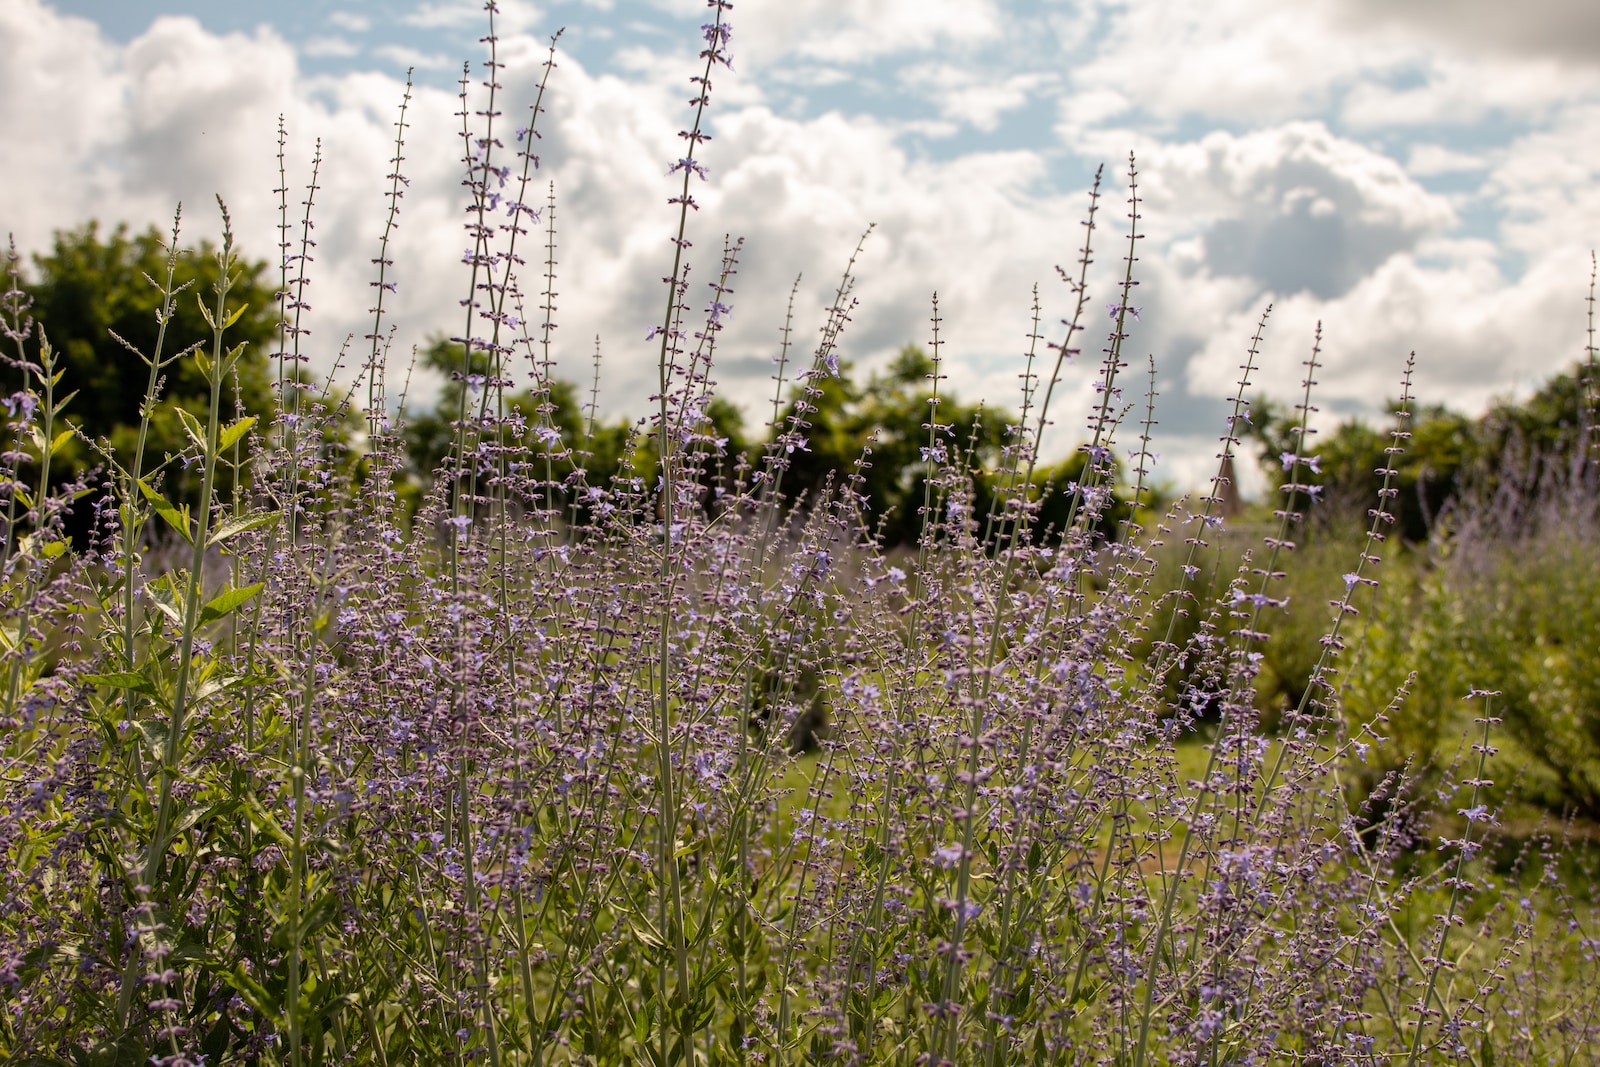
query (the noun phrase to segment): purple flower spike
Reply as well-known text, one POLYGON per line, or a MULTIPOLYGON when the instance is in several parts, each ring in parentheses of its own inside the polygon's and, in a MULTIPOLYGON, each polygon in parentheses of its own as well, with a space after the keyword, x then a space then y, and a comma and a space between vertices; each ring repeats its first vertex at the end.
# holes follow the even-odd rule
POLYGON ((708 172, 706 167, 694 159, 685 157, 680 159, 669 167, 667 174, 671 175, 679 171, 692 172, 702 180, 707 180, 708 172))

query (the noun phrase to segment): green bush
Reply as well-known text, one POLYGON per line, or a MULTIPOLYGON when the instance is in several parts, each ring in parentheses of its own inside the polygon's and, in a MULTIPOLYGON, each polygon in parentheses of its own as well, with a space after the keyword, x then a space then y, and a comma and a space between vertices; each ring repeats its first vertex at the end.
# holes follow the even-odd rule
POLYGON ((1556 776, 1562 804, 1591 818, 1600 818, 1600 544, 1594 520, 1594 497, 1575 494, 1564 503, 1550 503, 1541 514, 1523 515, 1522 530, 1468 531, 1451 566, 1457 590, 1466 676, 1475 687, 1501 693, 1496 701, 1508 732, 1528 754, 1556 776))
POLYGON ((1472 712, 1463 698, 1469 689, 1462 679, 1459 613, 1441 572, 1409 552, 1394 550, 1379 571, 1383 581, 1364 610, 1364 624, 1357 629, 1345 671, 1338 682, 1346 736, 1351 740, 1342 771, 1348 802, 1357 813, 1370 804, 1369 817, 1379 816, 1395 796, 1403 776, 1411 785, 1434 784, 1471 724, 1472 712))

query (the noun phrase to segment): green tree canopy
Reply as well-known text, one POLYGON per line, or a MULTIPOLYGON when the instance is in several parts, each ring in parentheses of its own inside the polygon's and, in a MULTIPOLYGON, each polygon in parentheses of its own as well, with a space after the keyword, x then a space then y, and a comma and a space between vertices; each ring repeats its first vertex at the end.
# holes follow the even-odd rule
MULTIPOLYGON (((932 360, 914 344, 901 350, 885 370, 859 385, 842 363, 839 374, 819 376, 799 385, 777 421, 781 429, 797 428, 805 442, 786 453, 781 492, 790 503, 814 502, 830 485, 837 487, 858 471, 866 512, 888 545, 914 545, 921 533, 928 481, 938 464, 928 456, 932 360), (802 419, 797 408, 803 396, 807 407, 802 419)), ((506 391, 502 440, 521 442, 531 455, 552 457, 550 471, 536 474, 564 485, 582 468, 582 484, 605 490, 624 471, 649 492, 656 482, 656 440, 650 432, 634 433, 627 421, 588 424, 572 383, 553 378, 546 389, 506 391)), ((461 345, 438 336, 419 354, 423 365, 445 377, 432 410, 407 418, 405 432, 412 469, 420 482, 429 483, 449 460, 462 411, 473 424, 495 411, 486 389, 491 370, 487 353, 475 352, 465 365, 461 345)), ((972 505, 980 536, 1003 539, 1005 523, 988 520, 1006 475, 1000 470, 1008 425, 1018 418, 1002 410, 987 410, 946 393, 937 407, 938 441, 947 459, 960 463, 971 477, 972 505)), ((718 488, 731 488, 741 462, 759 468, 762 445, 746 437, 739 408, 722 398, 711 398, 680 455, 712 501, 718 488)), ((1029 497, 1038 503, 1033 529, 1061 536, 1088 457, 1081 451, 1035 471, 1029 497)), ((1131 514, 1131 504, 1120 496, 1098 517, 1101 534, 1115 537, 1117 524, 1131 514)), ((586 495, 572 501, 587 515, 586 495)))
MULTIPOLYGON (((487 383, 491 367, 488 352, 473 350, 470 362, 463 366, 463 345, 436 335, 419 354, 422 365, 444 377, 432 410, 407 416, 405 434, 409 456, 415 475, 428 482, 449 458, 455 440, 456 424, 464 412, 467 421, 475 421, 487 414, 497 414, 487 383)), ((582 437, 584 422, 575 387, 570 381, 552 380, 544 394, 525 387, 504 392, 504 414, 510 417, 518 439, 545 451, 549 445, 536 432, 540 426, 555 429, 567 448, 582 437)))
MULTIPOLYGON (((807 442, 789 455, 782 488, 788 498, 816 497, 832 479, 834 485, 855 471, 857 462, 870 447, 869 465, 862 469, 859 489, 871 518, 882 523, 886 544, 913 544, 920 529, 924 486, 932 465, 923 454, 929 443, 932 361, 922 349, 910 344, 902 349, 883 373, 872 376, 864 387, 850 378, 850 364, 841 361, 839 375, 812 379, 800 385, 780 416, 779 427, 798 426, 807 442), (795 424, 802 395, 810 409, 795 424)), ((944 394, 938 406, 941 446, 956 452, 969 452, 973 466, 993 463, 1002 444, 1004 413, 980 414, 980 408, 944 394)))
MULTIPOLYGON (((1406 430, 1405 451, 1394 458, 1398 492, 1393 508, 1399 532, 1410 542, 1425 540, 1435 519, 1471 482, 1487 489, 1503 476, 1506 459, 1518 459, 1525 466, 1566 454, 1579 445, 1591 418, 1580 365, 1554 377, 1524 402, 1499 401, 1476 420, 1440 405, 1414 406, 1406 430)), ((1316 487, 1323 515, 1363 514, 1376 503, 1394 424, 1379 426, 1353 417, 1297 451, 1293 411, 1267 400, 1257 400, 1251 433, 1257 444, 1262 467, 1276 492, 1288 476, 1287 460, 1298 453, 1316 456, 1316 469, 1301 481, 1316 487)))
MULTIPOLYGON (((908 345, 862 388, 849 378, 847 364, 841 364, 841 374, 811 383, 807 450, 794 452, 783 483, 786 494, 817 494, 831 474, 835 482, 854 471, 856 462, 870 445, 869 466, 861 471, 861 490, 870 516, 880 523, 885 544, 915 544, 922 530, 927 480, 936 467, 929 457, 933 362, 919 346, 908 345)), ((1003 524, 988 521, 1005 477, 1001 470, 1008 426, 1019 423, 1017 414, 966 402, 945 390, 937 407, 938 446, 964 466, 971 477, 972 505, 980 536, 998 536, 1003 524)), ((1032 525, 1039 534, 1062 535, 1076 487, 1088 460, 1081 450, 1057 463, 1036 468, 1029 494, 1039 504, 1032 525)), ((1129 504, 1120 498, 1100 514, 1101 534, 1114 537, 1116 524, 1129 515, 1129 504)), ((792 399, 779 425, 786 425, 796 410, 792 399)))

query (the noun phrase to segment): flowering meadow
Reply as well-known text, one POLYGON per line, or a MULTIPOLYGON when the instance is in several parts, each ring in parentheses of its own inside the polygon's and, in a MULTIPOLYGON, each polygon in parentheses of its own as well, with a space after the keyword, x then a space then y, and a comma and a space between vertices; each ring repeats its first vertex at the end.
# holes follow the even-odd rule
MULTIPOLYGON (((183 291, 174 223, 138 435, 118 445, 79 436, 59 354, 33 325, 16 253, 3 303, 8 381, 0 586, 0 1062, 39 1064, 899 1064, 1594 1063, 1600 1054, 1600 913, 1583 836, 1557 818, 1508 833, 1508 782, 1541 758, 1525 720, 1541 699, 1592 700, 1594 645, 1544 640, 1537 589, 1572 589, 1563 618, 1595 614, 1593 474, 1585 450, 1517 499, 1489 492, 1448 536, 1478 584, 1388 586, 1411 369, 1396 366, 1399 413, 1373 493, 1324 593, 1294 596, 1317 463, 1313 338, 1275 507, 1236 525, 1230 483, 1269 317, 1240 345, 1242 372, 1209 490, 1156 509, 1150 441, 1155 371, 1124 356, 1141 232, 1137 167, 1089 192, 1066 322, 1031 324, 1019 416, 990 462, 940 414, 941 324, 935 299, 915 544, 888 548, 861 489, 874 452, 811 493, 785 485, 850 329, 853 255, 813 348, 786 327, 768 440, 752 455, 730 455, 710 420, 719 325, 736 303, 740 243, 727 243, 708 291, 688 284, 687 231, 715 77, 728 60, 730 4, 711 0, 682 158, 671 165, 654 409, 605 480, 588 474, 596 424, 558 425, 551 374, 556 235, 534 156, 552 63, 533 102, 500 98, 492 28, 486 78, 461 88, 469 253, 447 454, 419 500, 406 498, 404 414, 384 318, 396 299, 386 234, 374 260, 373 325, 337 389, 312 380, 302 340, 313 196, 298 222, 284 197, 274 402, 261 418, 233 404, 248 348, 232 343, 239 261, 225 207, 212 292, 183 291), (1443 616, 1516 621, 1507 640, 1452 658, 1396 628, 1418 602, 1443 616), (1046 523, 1036 475, 1046 426, 1082 417, 1082 469, 1046 523), (202 376, 210 399, 181 409, 177 449, 157 454, 145 431, 177 367, 202 376), (1310 632, 1304 683, 1268 708, 1260 695, 1292 619, 1310 632), (1102 367, 1091 410, 1058 412, 1062 366, 1076 357, 1102 367), (200 300, 209 336, 196 348, 166 337, 174 307, 200 300), (1088 267, 1106 230, 1121 285, 1091 294, 1088 267), (61 457, 77 447, 96 458, 64 478, 61 457), (532 408, 506 403, 531 382, 532 408), (528 129, 500 115, 530 107, 528 129)), ((403 103, 389 192, 393 228, 405 188, 403 103)), ((1600 743, 1572 724, 1547 739, 1552 756, 1600 743)))

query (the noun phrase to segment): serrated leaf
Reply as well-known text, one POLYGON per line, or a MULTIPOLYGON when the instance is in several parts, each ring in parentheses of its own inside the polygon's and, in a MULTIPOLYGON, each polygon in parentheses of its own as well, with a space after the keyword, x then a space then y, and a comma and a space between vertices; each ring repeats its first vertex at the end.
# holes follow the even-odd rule
POLYGON ((193 692, 193 699, 197 702, 204 701, 237 683, 239 676, 221 675, 215 675, 204 679, 197 684, 193 692))
POLYGON ((247 416, 237 420, 220 432, 218 445, 220 451, 231 447, 247 434, 255 424, 258 419, 254 416, 247 416))
POLYGON ((222 370, 224 374, 230 373, 238 362, 247 346, 248 342, 241 342, 228 350, 224 358, 222 370))
POLYGON ((220 544, 245 531, 275 524, 279 516, 275 513, 265 513, 248 517, 231 519, 221 524, 208 538, 207 543, 208 547, 220 544))
POLYGON ((215 596, 202 607, 199 623, 205 625, 224 617, 259 593, 264 587, 265 582, 258 582, 249 586, 236 588, 230 587, 215 596))
POLYGON ((175 409, 184 426, 186 433, 203 454, 206 450, 207 433, 195 416, 182 407, 175 409))
POLYGON ((299 930, 299 936, 302 942, 318 930, 332 922, 338 915, 338 899, 334 892, 326 891, 310 904, 303 913, 299 930))
POLYGON ((172 578, 170 575, 144 585, 144 590, 153 605, 176 625, 182 625, 183 616, 178 604, 178 595, 172 583, 172 578))
POLYGON ((255 796, 251 795, 244 798, 245 809, 253 829, 259 833, 263 833, 281 846, 293 846, 293 839, 278 823, 271 813, 269 813, 255 796))
POLYGON ((183 537, 186 542, 192 545, 193 539, 190 527, 187 506, 180 510, 172 505, 166 498, 151 487, 143 478, 137 483, 142 493, 155 509, 158 514, 183 537))
POLYGON ((164 750, 167 742, 169 731, 168 723, 159 719, 142 719, 136 720, 135 725, 152 754, 160 755, 164 750))
POLYGON ((665 940, 648 920, 638 915, 629 916, 629 925, 638 941, 650 948, 658 950, 664 948, 666 944, 665 940))
POLYGON ((269 993, 265 986, 246 972, 244 965, 240 963, 232 973, 224 976, 224 981, 237 992, 242 1000, 263 1017, 275 1022, 281 1018, 279 998, 269 993))
POLYGON ((155 686, 146 676, 133 672, 113 672, 87 676, 85 680, 90 683, 116 689, 130 690, 152 697, 159 695, 155 686))

